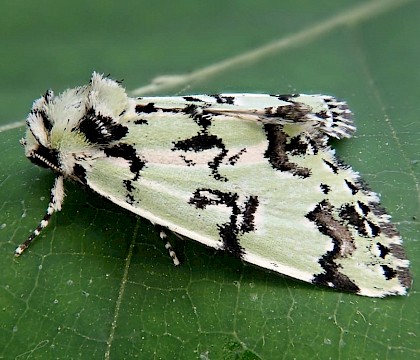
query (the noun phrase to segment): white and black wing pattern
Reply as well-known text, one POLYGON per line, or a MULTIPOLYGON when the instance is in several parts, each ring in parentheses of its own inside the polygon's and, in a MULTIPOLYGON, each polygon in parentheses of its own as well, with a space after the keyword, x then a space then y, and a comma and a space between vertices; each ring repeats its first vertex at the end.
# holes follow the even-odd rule
MULTIPOLYGON (((118 83, 94 73, 90 84, 55 97, 50 93, 36 102, 28 119, 28 132, 25 140, 26 154, 34 162, 51 168, 58 174, 81 182, 113 202, 177 233, 217 249, 222 249, 250 263, 302 280, 368 296, 381 296, 406 293, 411 281, 401 238, 389 217, 380 206, 378 196, 363 185, 357 173, 336 159, 334 152, 327 143, 329 137, 341 138, 351 136, 354 130, 346 104, 324 95, 279 95, 243 94, 199 95, 171 97, 128 98, 118 83)), ((52 205, 57 208, 53 188, 52 205)))

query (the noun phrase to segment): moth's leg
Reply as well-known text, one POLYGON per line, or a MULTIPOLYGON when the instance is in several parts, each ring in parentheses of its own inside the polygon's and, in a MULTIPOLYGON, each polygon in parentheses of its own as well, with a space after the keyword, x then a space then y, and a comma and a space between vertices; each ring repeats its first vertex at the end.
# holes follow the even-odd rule
POLYGON ((35 230, 31 234, 26 241, 17 247, 15 251, 15 257, 20 256, 23 252, 41 232, 49 223, 50 219, 54 212, 60 211, 65 196, 64 191, 63 176, 59 175, 56 178, 52 189, 51 190, 50 201, 47 209, 45 214, 43 218, 35 230))
POLYGON ((180 263, 179 259, 178 259, 176 254, 172 247, 172 246, 167 238, 167 235, 164 228, 160 226, 156 225, 156 228, 158 232, 159 230, 159 235, 165 245, 165 247, 168 251, 171 258, 175 266, 179 265, 180 263))

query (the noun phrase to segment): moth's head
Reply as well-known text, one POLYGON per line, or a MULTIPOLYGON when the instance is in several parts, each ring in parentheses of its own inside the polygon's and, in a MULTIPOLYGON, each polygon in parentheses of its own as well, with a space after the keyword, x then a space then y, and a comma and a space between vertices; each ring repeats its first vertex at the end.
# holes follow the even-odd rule
POLYGON ((94 153, 100 151, 100 147, 122 138, 126 133, 125 128, 119 124, 120 117, 124 114, 128 103, 128 97, 120 84, 97 73, 93 73, 91 80, 88 85, 67 90, 57 96, 49 89, 44 96, 35 101, 26 120, 27 128, 25 139, 20 140, 25 149, 25 154, 34 164, 51 169, 55 172, 70 177, 74 172, 74 167, 79 159, 89 157, 94 153))
POLYGON ((52 131, 55 123, 53 114, 56 102, 56 98, 52 90, 48 90, 42 97, 34 101, 32 108, 26 120, 26 125, 27 125, 25 138, 21 139, 21 143, 25 149, 25 154, 29 160, 38 165, 44 167, 49 168, 58 173, 62 173, 60 166, 60 162, 59 147, 54 146, 52 139, 52 131))

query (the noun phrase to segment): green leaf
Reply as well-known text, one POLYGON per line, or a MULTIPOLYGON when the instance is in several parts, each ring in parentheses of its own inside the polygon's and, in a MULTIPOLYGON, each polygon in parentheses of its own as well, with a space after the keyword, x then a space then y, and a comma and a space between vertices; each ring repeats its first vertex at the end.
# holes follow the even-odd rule
POLYGON ((420 56, 418 44, 420 2, 407 0, 341 1, 191 1, 118 2, 74 0, 70 2, 45 0, 40 2, 17 1, 0 3, 0 32, 2 36, 2 53, 0 111, 0 267, 0 357, 26 359, 119 358, 168 359, 234 359, 381 358, 404 359, 420 357, 420 305, 416 281, 409 296, 380 299, 365 298, 313 286, 258 269, 190 240, 170 239, 183 261, 182 266, 174 267, 152 225, 76 184, 66 183, 67 195, 63 211, 54 216, 50 225, 31 247, 17 260, 12 252, 40 222, 47 205, 54 174, 28 163, 19 142, 25 129, 14 122, 24 119, 32 101, 50 87, 58 91, 87 82, 93 70, 111 74, 131 89, 150 82, 155 76, 171 74, 191 74, 174 87, 161 88, 160 94, 234 92, 301 93, 327 93, 347 100, 354 113, 358 131, 354 138, 333 144, 342 158, 360 172, 371 188, 382 195, 382 201, 403 235, 414 279, 420 272, 419 120, 420 56))

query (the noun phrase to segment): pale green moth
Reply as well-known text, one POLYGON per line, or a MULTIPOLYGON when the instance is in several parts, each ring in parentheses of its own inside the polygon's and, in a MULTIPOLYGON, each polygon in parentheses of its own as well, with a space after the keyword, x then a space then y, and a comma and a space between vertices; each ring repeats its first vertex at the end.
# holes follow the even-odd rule
MULTIPOLYGON (((406 294, 411 282, 401 238, 390 218, 380 206, 378 196, 363 185, 358 174, 350 167, 338 161, 327 139, 350 137, 355 130, 346 103, 324 95, 288 95, 232 94, 129 98, 121 84, 94 72, 88 85, 68 90, 56 97, 51 90, 34 103, 27 120, 27 133, 23 143, 26 155, 33 163, 54 170, 56 177, 46 215, 27 241, 16 249, 16 255, 20 255, 47 224, 52 214, 61 209, 64 196, 63 178, 80 182, 116 204, 182 236, 193 239, 213 248, 225 250, 249 263, 305 281, 373 297, 406 294)), ((176 255, 167 243, 172 258, 177 263, 176 255)))

